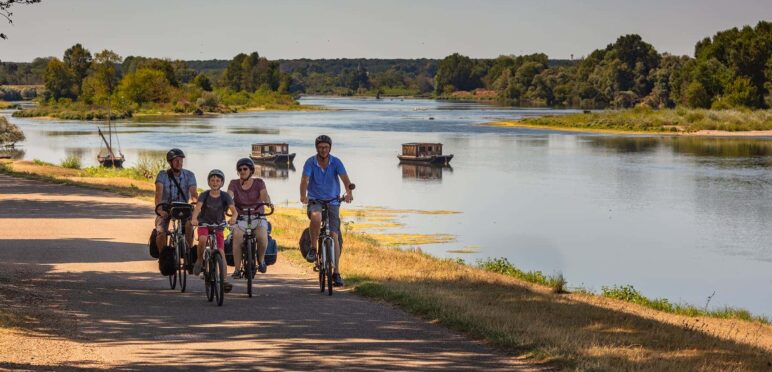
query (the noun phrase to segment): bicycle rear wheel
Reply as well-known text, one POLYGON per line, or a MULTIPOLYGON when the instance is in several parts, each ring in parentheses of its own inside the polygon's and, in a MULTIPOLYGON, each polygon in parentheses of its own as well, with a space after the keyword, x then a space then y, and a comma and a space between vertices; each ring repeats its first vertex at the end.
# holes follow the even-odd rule
POLYGON ((216 300, 217 298, 217 305, 222 306, 224 299, 225 268, 225 263, 222 256, 219 251, 214 251, 214 276, 215 280, 213 284, 216 300))
POLYGON ((178 242, 178 253, 179 257, 178 266, 178 271, 179 281, 181 292, 186 292, 186 287, 187 277, 188 251, 186 241, 182 237, 178 242))

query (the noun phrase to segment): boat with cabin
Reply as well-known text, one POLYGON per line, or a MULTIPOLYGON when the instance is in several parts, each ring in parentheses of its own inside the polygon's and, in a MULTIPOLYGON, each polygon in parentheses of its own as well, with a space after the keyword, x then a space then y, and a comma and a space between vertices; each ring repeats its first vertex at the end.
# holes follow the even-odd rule
POLYGON ((287 143, 257 143, 252 145, 252 152, 250 156, 251 159, 256 162, 269 163, 275 163, 279 164, 292 163, 295 157, 296 153, 289 153, 288 147, 289 147, 287 143))
POLYGON ((443 155, 442 150, 443 145, 440 143, 406 143, 402 145, 402 154, 397 156, 401 162, 426 163, 448 165, 453 157, 452 153, 448 155, 443 155))

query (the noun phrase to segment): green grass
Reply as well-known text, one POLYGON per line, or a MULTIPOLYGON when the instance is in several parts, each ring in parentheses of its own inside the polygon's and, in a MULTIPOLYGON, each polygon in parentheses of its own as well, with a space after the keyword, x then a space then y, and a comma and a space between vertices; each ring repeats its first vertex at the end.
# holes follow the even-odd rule
POLYGON ((481 261, 477 264, 481 269, 492 272, 508 275, 525 281, 531 283, 547 286, 553 289, 554 293, 561 293, 565 292, 564 288, 566 284, 566 281, 562 274, 552 275, 546 275, 539 271, 523 271, 513 265, 505 258, 495 258, 481 261))
POLYGON ((691 305, 687 304, 674 304, 664 298, 656 298, 652 299, 643 295, 631 285, 624 285, 620 286, 602 287, 601 295, 605 297, 617 299, 637 304, 657 310, 675 314, 691 316, 704 316, 718 318, 722 318, 737 319, 749 321, 757 321, 766 324, 770 324, 770 319, 764 316, 758 315, 752 315, 748 310, 730 307, 725 307, 714 310, 709 310, 691 305))
POLYGON ((721 110, 687 109, 683 108, 656 110, 640 107, 632 109, 617 111, 608 111, 539 117, 520 120, 521 124, 560 128, 573 128, 593 130, 614 130, 669 133, 688 132, 695 132, 701 130, 744 131, 759 130, 772 130, 772 110, 721 110))
POLYGON ((64 159, 62 161, 60 165, 65 168, 74 169, 80 169, 82 165, 80 156, 74 154, 70 154, 64 159))

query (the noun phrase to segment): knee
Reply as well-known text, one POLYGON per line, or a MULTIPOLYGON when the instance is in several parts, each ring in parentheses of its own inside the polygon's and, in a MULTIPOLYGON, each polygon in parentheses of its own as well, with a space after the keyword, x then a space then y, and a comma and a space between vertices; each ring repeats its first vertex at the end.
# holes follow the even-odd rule
POLYGON ((321 213, 319 212, 312 212, 310 218, 312 223, 317 224, 321 223, 321 213))

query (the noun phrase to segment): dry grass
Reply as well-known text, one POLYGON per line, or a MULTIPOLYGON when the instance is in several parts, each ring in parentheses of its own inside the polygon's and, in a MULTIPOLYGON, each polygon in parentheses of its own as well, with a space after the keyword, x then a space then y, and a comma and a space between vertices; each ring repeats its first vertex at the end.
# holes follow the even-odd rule
MULTIPOLYGON (((768 370, 772 361, 772 326, 748 321, 683 316, 664 313, 621 301, 588 294, 554 294, 549 287, 532 285, 504 275, 488 272, 453 261, 435 258, 420 252, 386 248, 373 237, 359 234, 346 234, 341 269, 348 284, 356 293, 394 303, 409 311, 492 343, 508 352, 525 353, 536 359, 564 368, 584 370, 648 370, 652 371, 719 370, 768 370)), ((283 250, 282 256, 308 268, 296 249, 299 232, 307 226, 306 219, 279 212, 272 220, 276 229, 274 235, 283 250)))

